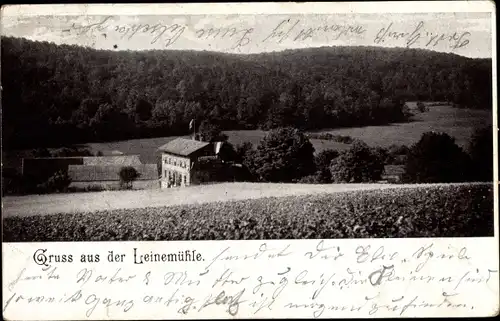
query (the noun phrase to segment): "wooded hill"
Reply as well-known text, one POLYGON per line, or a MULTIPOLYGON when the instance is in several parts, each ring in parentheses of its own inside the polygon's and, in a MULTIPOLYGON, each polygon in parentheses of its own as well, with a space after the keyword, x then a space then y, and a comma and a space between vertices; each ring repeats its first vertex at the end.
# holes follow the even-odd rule
POLYGON ((289 125, 305 129, 314 129, 383 124, 406 120, 408 115, 402 106, 409 100, 448 101, 465 108, 491 108, 491 59, 472 59, 456 55, 416 49, 390 49, 370 47, 329 47, 293 50, 265 54, 241 55, 194 51, 106 51, 2 36, 1 42, 3 137, 4 148, 51 146, 75 143, 186 134, 190 120, 215 122, 225 130, 262 128, 266 129, 289 125))

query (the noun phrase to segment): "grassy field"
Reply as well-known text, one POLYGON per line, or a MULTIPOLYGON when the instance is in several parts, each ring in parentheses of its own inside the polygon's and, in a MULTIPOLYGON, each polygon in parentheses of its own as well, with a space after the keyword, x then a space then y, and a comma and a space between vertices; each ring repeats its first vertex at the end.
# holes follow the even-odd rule
POLYGON ((429 111, 415 114, 411 122, 405 123, 392 124, 383 126, 372 126, 352 128, 333 129, 331 130, 325 129, 320 132, 328 132, 337 135, 351 136, 362 140, 371 146, 377 146, 386 147, 393 144, 409 146, 418 141, 423 133, 429 131, 444 132, 455 138, 457 144, 463 147, 467 147, 470 139, 475 130, 484 126, 492 124, 492 117, 490 111, 481 110, 459 109, 448 106, 429 106, 429 111))
POLYGON ((185 204, 174 201, 177 205, 154 207, 167 199, 177 200, 178 194, 144 196, 139 192, 115 194, 100 193, 104 198, 92 200, 102 205, 108 200, 112 202, 98 211, 98 206, 86 203, 97 194, 63 196, 67 203, 55 198, 53 204, 31 203, 31 209, 27 201, 18 209, 23 211, 3 218, 3 241, 90 241, 193 240, 349 238, 434 237, 472 237, 493 235, 493 186, 489 184, 446 184, 402 186, 386 188, 375 187, 348 189, 344 186, 331 186, 338 189, 336 193, 324 189, 324 186, 311 186, 290 192, 291 186, 283 185, 245 185, 222 184, 217 186, 204 186, 204 200, 211 202, 200 205, 193 199, 184 198, 185 204), (80 206, 75 213, 68 213, 68 198, 80 206), (244 196, 244 200, 231 200, 229 193, 235 190, 244 196), (46 215, 36 215, 40 210, 50 208, 54 213, 46 215), (113 209, 117 204, 135 207, 113 209))
MULTIPOLYGON (((457 109, 450 106, 430 106, 428 112, 416 114, 411 122, 394 124, 382 126, 373 126, 336 129, 325 129, 317 132, 329 132, 333 134, 348 136, 362 140, 372 146, 388 146, 392 144, 403 144, 409 146, 418 141, 424 132, 433 130, 447 133, 456 138, 456 143, 465 148, 475 129, 492 123, 491 112, 482 110, 457 109)), ((162 137, 158 138, 139 139, 101 143, 89 143, 84 146, 93 152, 118 150, 126 154, 136 154, 140 156, 143 163, 156 163, 157 148, 177 137, 162 137)), ((230 142, 235 145, 248 141, 257 145, 267 132, 260 130, 242 130, 240 131, 226 131, 230 142)), ((26 151, 5 151, 2 157, 4 166, 17 168, 21 168, 21 158, 30 156, 30 150, 26 151)), ((326 149, 347 150, 350 145, 327 140, 311 139, 312 143, 317 153, 326 149)))

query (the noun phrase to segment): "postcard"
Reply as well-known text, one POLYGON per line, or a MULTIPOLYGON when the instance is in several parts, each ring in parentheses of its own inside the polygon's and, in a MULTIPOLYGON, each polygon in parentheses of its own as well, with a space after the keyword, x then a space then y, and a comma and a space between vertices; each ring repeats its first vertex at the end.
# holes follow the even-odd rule
POLYGON ((1 63, 2 139, 3 315, 6 320, 87 320, 316 318, 482 317, 499 315, 499 295, 496 13, 494 2, 487 1, 395 2, 19 5, 1 7, 1 63))

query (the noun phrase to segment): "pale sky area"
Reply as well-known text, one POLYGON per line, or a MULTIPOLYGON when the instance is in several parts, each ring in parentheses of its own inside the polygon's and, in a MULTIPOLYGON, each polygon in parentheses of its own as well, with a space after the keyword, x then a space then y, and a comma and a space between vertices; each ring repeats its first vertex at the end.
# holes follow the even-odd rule
POLYGON ((22 37, 32 40, 87 46, 98 49, 119 50, 180 49, 219 51, 233 53, 252 53, 311 47, 348 45, 423 48, 443 52, 450 52, 469 57, 492 57, 492 33, 490 13, 465 13, 431 13, 391 14, 385 13, 343 14, 234 15, 181 15, 61 16, 26 16, 22 17, 4 16, 2 20, 2 35, 22 37))

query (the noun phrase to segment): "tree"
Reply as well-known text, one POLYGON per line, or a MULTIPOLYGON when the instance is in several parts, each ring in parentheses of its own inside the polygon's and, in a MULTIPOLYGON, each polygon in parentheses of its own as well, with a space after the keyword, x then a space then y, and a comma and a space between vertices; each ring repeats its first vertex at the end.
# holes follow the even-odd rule
POLYGON ((119 173, 120 181, 120 185, 128 189, 132 188, 132 183, 140 176, 139 174, 134 167, 130 166, 125 166, 120 169, 119 173))
POLYGON ((330 167, 332 178, 334 182, 343 182, 352 183, 371 182, 380 180, 380 178, 384 168, 384 163, 379 154, 375 150, 370 148, 366 143, 356 140, 352 145, 350 149, 341 153, 337 158, 333 159, 330 167))
POLYGON ((200 140, 206 142, 223 142, 227 141, 228 137, 228 136, 223 133, 220 126, 214 123, 207 121, 203 121, 198 129, 197 135, 200 140))
POLYGON ((421 183, 452 182, 459 182, 468 180, 468 167, 470 163, 468 155, 455 143, 454 139, 445 133, 425 132, 417 143, 412 146, 407 157, 405 167, 405 180, 410 182, 421 183))
POLYGON ((473 179, 477 181, 493 181, 493 135, 492 126, 487 127, 476 130, 472 137, 468 148, 471 159, 471 174, 473 179))
POLYGON ((235 151, 236 149, 236 161, 242 163, 244 162, 247 157, 248 153, 253 150, 253 145, 252 143, 247 141, 237 145, 236 146, 235 151))
POLYGON ((257 148, 254 161, 257 175, 264 181, 277 182, 291 182, 311 174, 315 171, 314 156, 314 148, 307 137, 300 130, 289 127, 284 128, 280 128, 270 131, 261 141, 257 148))
POLYGON ((331 172, 330 171, 330 167, 332 160, 339 156, 339 151, 331 149, 327 149, 322 151, 315 156, 316 174, 316 183, 330 183, 332 180, 331 172))
POLYGON ((237 145, 236 150, 236 162, 240 162, 248 173, 248 180, 255 180, 257 176, 257 168, 255 164, 255 158, 257 151, 253 148, 253 144, 250 142, 245 142, 240 145, 237 145))
POLYGON ((236 161, 238 157, 237 156, 234 146, 228 142, 224 142, 221 146, 219 152, 219 156, 222 161, 227 162, 232 162, 236 161))
POLYGON ((401 101, 453 101, 460 107, 492 109, 492 59, 471 59, 460 56, 416 49, 392 48, 330 47, 292 50, 285 52, 247 56, 202 52, 161 50, 138 52, 114 52, 100 51, 73 45, 61 45, 2 36, 2 146, 7 149, 70 145, 92 141, 106 141, 150 137, 189 135, 188 124, 191 119, 217 121, 222 130, 290 127, 316 129, 328 127, 378 125, 405 120, 410 116, 401 101))

